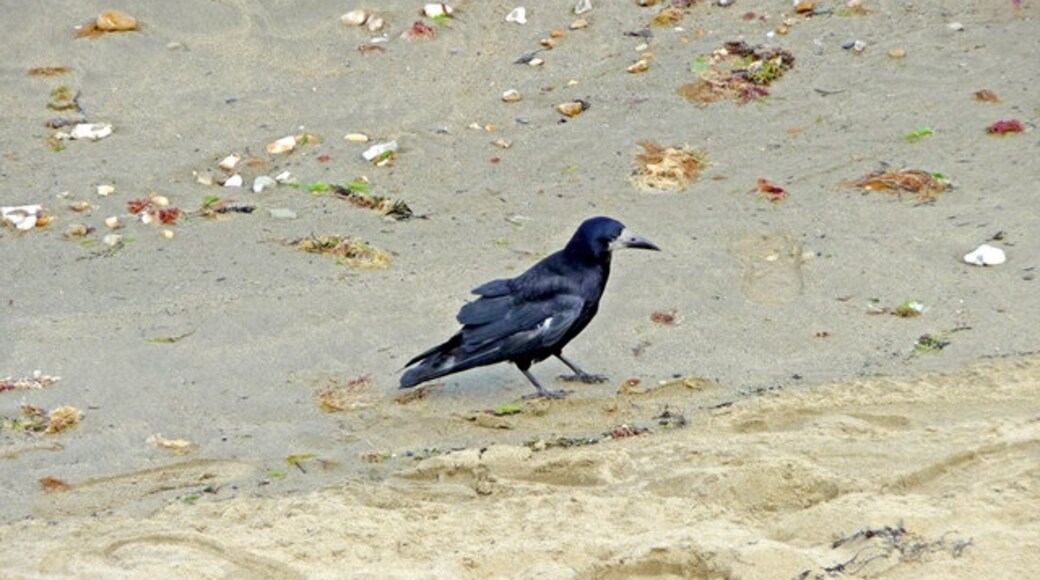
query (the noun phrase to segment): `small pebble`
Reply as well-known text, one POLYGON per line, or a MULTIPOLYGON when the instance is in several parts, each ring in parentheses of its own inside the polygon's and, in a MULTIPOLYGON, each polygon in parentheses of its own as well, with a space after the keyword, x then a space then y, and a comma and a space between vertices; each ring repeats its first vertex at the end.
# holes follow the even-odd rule
POLYGON ((888 51, 888 56, 893 59, 903 59, 906 55, 906 51, 901 48, 893 48, 888 51))
POLYGON ((587 20, 583 19, 578 19, 571 23, 569 27, 571 30, 575 30, 587 28, 589 24, 587 20))
POLYGON ((118 216, 111 216, 106 218, 104 222, 106 226, 110 229, 117 229, 123 226, 118 216))
POLYGON ((224 181, 223 186, 226 187, 242 187, 244 180, 240 174, 234 174, 224 181))
POLYGON ((169 229, 164 229, 160 232, 162 236, 167 239, 171 239, 175 236, 175 232, 173 230, 169 229))
POLYGON ((367 135, 360 133, 349 133, 344 136, 345 140, 356 143, 366 143, 369 141, 369 137, 367 135))
POLYGON ((368 18, 368 14, 362 9, 356 9, 342 15, 340 18, 341 22, 346 25, 356 26, 360 26, 364 24, 368 18))
POLYGON ((953 22, 947 25, 950 30, 957 31, 963 31, 965 27, 962 23, 958 22, 953 22))
POLYGON ((451 16, 453 12, 453 8, 447 4, 441 3, 428 3, 424 6, 423 13, 427 18, 435 18, 443 16, 451 16))
POLYGON ((115 187, 111 185, 97 185, 97 195, 102 197, 106 197, 111 194, 115 192, 115 187))
POLYGON ((88 234, 90 230, 86 225, 82 224, 70 224, 63 233, 63 236, 68 238, 75 237, 80 237, 84 236, 88 234))
POLYGON ((162 208, 167 207, 171 204, 167 197, 160 195, 153 195, 150 199, 153 204, 157 207, 162 208))
POLYGON ((522 100, 522 95, 516 89, 511 89, 504 92, 501 97, 501 100, 508 103, 518 102, 522 100))

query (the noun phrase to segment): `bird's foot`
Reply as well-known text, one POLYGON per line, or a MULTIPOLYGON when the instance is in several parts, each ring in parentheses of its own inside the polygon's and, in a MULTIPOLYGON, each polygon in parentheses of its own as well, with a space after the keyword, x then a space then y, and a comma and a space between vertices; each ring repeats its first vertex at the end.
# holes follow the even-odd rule
POLYGON ((572 393, 574 391, 564 390, 553 391, 545 389, 540 389, 538 392, 526 395, 521 398, 524 400, 529 400, 542 398, 555 399, 561 399, 572 393))
POLYGON ((581 382, 587 384, 605 383, 610 379, 604 375, 583 373, 578 374, 568 375, 559 375, 558 378, 566 382, 581 382))

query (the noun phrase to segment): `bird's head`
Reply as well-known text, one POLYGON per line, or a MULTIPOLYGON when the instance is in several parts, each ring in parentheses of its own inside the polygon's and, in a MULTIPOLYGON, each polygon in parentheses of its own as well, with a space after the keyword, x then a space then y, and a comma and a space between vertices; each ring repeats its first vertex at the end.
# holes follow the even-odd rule
POLYGON ((566 251, 587 258, 591 258, 595 260, 608 259, 613 250, 621 248, 633 248, 660 251, 658 247, 646 238, 632 232, 621 223, 609 217, 595 217, 582 222, 567 246, 566 251))

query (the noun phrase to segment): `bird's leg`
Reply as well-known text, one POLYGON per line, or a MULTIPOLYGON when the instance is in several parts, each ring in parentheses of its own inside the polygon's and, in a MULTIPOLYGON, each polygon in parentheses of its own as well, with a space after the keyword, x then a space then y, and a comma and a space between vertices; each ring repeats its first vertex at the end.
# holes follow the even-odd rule
POLYGON ((570 391, 561 390, 559 391, 551 391, 544 388, 534 376, 530 373, 528 369, 517 365, 518 369, 524 374, 537 390, 536 394, 527 395, 522 398, 529 399, 543 397, 556 399, 565 397, 570 391))
POLYGON ((574 372, 574 375, 560 375, 559 378, 565 381, 570 382, 578 381, 589 384, 592 383, 602 383, 608 381, 608 377, 601 375, 595 375, 587 373, 563 356, 561 352, 554 355, 574 372))

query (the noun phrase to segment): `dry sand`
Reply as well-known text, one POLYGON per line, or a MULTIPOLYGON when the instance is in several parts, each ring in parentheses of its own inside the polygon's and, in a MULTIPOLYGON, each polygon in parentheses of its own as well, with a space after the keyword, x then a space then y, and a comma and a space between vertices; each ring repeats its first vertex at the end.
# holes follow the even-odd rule
MULTIPOLYGON (((508 2, 459 2, 457 18, 428 39, 400 40, 422 3, 380 2, 390 39, 383 54, 356 51, 371 35, 338 22, 350 3, 193 1, 148 4, 45 1, 5 13, 0 130, 0 206, 41 202, 56 219, 47 227, 23 233, 0 228, 0 378, 40 371, 62 379, 44 390, 0 392, 0 417, 17 417, 23 404, 82 408, 84 421, 60 435, 0 430, 0 569, 9 577, 694 577, 783 578, 829 574, 895 577, 1019 578, 1040 575, 1040 339, 1036 327, 1040 219, 1035 208, 1040 41, 1037 3, 868 1, 868 15, 799 17, 787 34, 768 39, 790 3, 738 1, 729 9, 699 2, 676 29, 654 28, 650 71, 628 75, 640 39, 622 34, 642 28, 655 12, 626 1, 595 1, 587 29, 569 31, 539 69, 511 62, 575 19, 569 2, 529 1, 527 26, 504 23, 508 2), (452 316, 479 282, 516 273, 563 244, 582 218, 612 214, 666 250, 618 255, 600 316, 567 354, 613 381, 582 387, 567 401, 522 403, 517 415, 485 414, 532 391, 518 372, 503 365, 451 377, 418 401, 395 403, 397 370, 408 358, 454 331, 452 316), (677 93, 697 58, 734 39, 777 44, 793 52, 796 64, 759 103, 694 106, 677 93), (232 152, 264 160, 246 176, 290 171, 302 182, 342 183, 367 175, 375 193, 403 200, 426 219, 393 223, 335 197, 282 186, 259 194, 198 184, 195 177, 232 152), (641 193, 629 181, 639 140, 698 147, 713 165, 699 182, 678 193, 641 193), (956 187, 930 203, 841 187, 883 165, 944 173, 956 187), (127 214, 127 201, 156 193, 189 213, 214 194, 258 207, 252 215, 182 216, 171 240, 127 214), (48 95, 62 84, 76 91, 89 121, 114 123, 113 136, 51 152, 48 95), (312 234, 357 236, 393 253, 388 270, 357 270, 283 244, 312 234), (140 31, 74 40, 72 28, 108 8, 124 9, 144 23, 140 31), (371 167, 342 135, 357 131, 402 145, 393 167, 371 167), (353 411, 324 414, 314 399, 317 390, 368 375, 353 411), (966 266, 959 257, 999 233, 1010 260, 994 269, 966 266), (286 156, 268 156, 265 144, 303 132, 321 138, 286 156), (128 244, 103 252, 104 218, 120 214, 128 244), (761 177, 788 189, 789 199, 774 205, 749 192, 761 177), (927 309, 916 319, 866 313, 918 299, 927 309), (1025 134, 992 138, 984 128, 1009 117, 1026 122, 1025 134), (145 442, 156 433, 194 444, 183 457, 145 442), (553 106, 578 97, 593 106, 564 124, 553 106), (938 352, 918 352, 913 343, 926 333, 950 342, 938 352), (64 77, 27 77, 32 66, 71 66, 64 77), (84 241, 61 236, 72 222, 96 228, 84 241), (669 327, 650 322, 652 312, 674 310, 682 322, 669 327), (49 476, 72 487, 45 494, 39 481, 49 476), (993 89, 1002 102, 980 104, 971 95, 993 89), (935 133, 915 144, 903 137, 920 126, 935 133), (862 55, 840 48, 857 38, 868 43, 862 55), (273 219, 272 208, 291 208, 299 219, 273 219), (518 104, 499 100, 510 87, 525 95, 518 104), (83 199, 93 206, 83 214, 67 208, 83 199), (94 193, 100 183, 116 186, 108 198, 94 193), (640 393, 616 392, 631 377, 640 393)), ((548 361, 533 370, 546 381, 563 369, 548 361)))

